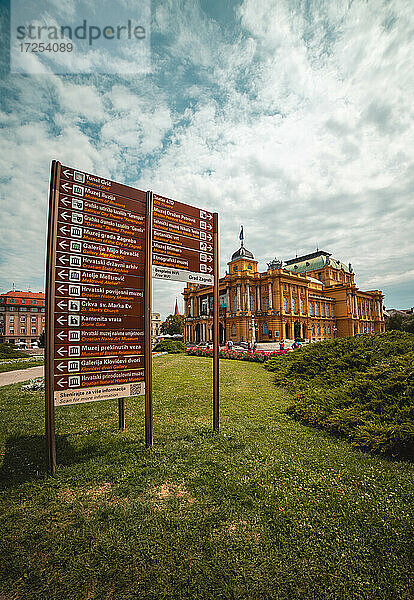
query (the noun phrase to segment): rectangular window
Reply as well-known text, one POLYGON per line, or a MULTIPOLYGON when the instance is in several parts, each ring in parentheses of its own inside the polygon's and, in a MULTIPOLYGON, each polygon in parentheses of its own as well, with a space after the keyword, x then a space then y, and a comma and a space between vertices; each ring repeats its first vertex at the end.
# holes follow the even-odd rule
POLYGON ((318 303, 315 303, 315 315, 318 316, 319 314, 319 307, 318 303))
POLYGON ((36 334, 36 328, 34 327, 33 329, 33 326, 31 332, 32 330, 32 334, 36 334))
POLYGON ((269 309, 269 300, 270 299, 266 298, 264 300, 264 310, 266 313, 269 309))
POLYGON ((37 304, 37 301, 36 300, 32 300, 32 304, 35 305, 37 304))
POLYGON ((36 313, 37 312, 37 308, 30 308, 30 312, 36 313))
POLYGON ((268 328, 267 323, 264 323, 263 326, 263 334, 267 334, 268 332, 268 328))
POLYGON ((36 318, 37 317, 33 316, 31 318, 32 323, 36 323, 36 318))
POLYGON ((10 334, 14 334, 14 327, 12 328, 11 326, 9 330, 10 334))
POLYGON ((303 314, 304 312, 304 302, 302 298, 300 300, 300 309, 303 314))
POLYGON ((313 316, 314 314, 314 305, 312 301, 310 304, 310 315, 313 316))
POLYGON ((24 323, 25 323, 26 318, 25 316, 21 316, 20 319, 21 322, 24 323))
POLYGON ((10 322, 14 322, 14 315, 11 315, 10 318, 10 322))
POLYGON ((289 310, 288 309, 287 298, 285 297, 283 297, 283 306, 285 311, 289 310))
POLYGON ((21 334, 25 334, 25 327, 21 327, 20 330, 20 332, 21 334))
POLYGON ((21 304, 25 304, 26 302, 26 300, 25 299, 21 299, 21 304))

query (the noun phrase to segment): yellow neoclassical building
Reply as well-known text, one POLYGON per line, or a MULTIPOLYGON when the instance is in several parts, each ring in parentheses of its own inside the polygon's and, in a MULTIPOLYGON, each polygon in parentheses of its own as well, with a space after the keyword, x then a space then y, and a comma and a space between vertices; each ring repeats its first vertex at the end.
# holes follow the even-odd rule
MULTIPOLYGON (((283 262, 276 259, 270 262, 266 271, 258 272, 256 260, 251 252, 245 248, 242 240, 240 248, 233 254, 225 276, 220 279, 219 328, 221 345, 230 339, 234 342, 255 340, 259 342, 272 342, 289 339, 321 340, 360 334, 385 331, 383 308, 383 294, 380 290, 360 291, 355 282, 355 277, 351 264, 346 265, 327 252, 321 250, 283 262)), ((185 341, 199 342, 212 340, 212 287, 188 284, 184 291, 185 341)))

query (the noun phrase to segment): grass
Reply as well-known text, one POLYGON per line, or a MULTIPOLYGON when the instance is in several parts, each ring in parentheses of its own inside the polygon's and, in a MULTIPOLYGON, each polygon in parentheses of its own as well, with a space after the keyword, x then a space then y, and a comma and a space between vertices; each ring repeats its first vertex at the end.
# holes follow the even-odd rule
POLYGON ((321 431, 304 426, 285 415, 290 395, 274 387, 273 376, 257 364, 221 360, 221 434, 211 433, 211 360, 172 354, 154 359, 154 448, 146 451, 143 444, 143 399, 127 399, 127 431, 117 432, 116 402, 106 402, 59 408, 56 412, 58 470, 55 478, 44 475, 43 401, 41 393, 20 393, 18 384, 1 389, 3 462, 0 566, 2 600, 61 599, 221 599, 340 600, 344 599, 413 600, 412 571, 413 465, 363 453, 321 431))

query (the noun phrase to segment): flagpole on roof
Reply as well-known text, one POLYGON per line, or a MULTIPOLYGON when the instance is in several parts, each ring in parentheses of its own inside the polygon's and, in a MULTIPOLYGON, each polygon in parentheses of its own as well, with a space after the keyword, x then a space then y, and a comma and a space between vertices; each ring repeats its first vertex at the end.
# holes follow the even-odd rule
POLYGON ((241 242, 241 247, 243 247, 244 243, 244 236, 243 225, 241 225, 241 229, 240 231, 239 238, 241 242))

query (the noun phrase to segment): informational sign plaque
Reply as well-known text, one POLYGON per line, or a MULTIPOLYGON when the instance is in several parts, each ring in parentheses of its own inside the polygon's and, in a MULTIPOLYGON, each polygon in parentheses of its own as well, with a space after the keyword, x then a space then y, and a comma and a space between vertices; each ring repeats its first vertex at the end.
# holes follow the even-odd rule
POLYGON ((144 377, 145 357, 144 330, 144 300, 146 193, 98 176, 56 163, 54 192, 51 197, 53 219, 50 224, 49 275, 49 347, 51 351, 50 388, 53 392, 53 401, 55 406, 140 395, 145 393, 144 377))
POLYGON ((213 249, 214 222, 213 213, 154 194, 153 211, 152 273, 154 278, 202 284, 212 284, 214 280, 213 271, 214 254, 213 249))

